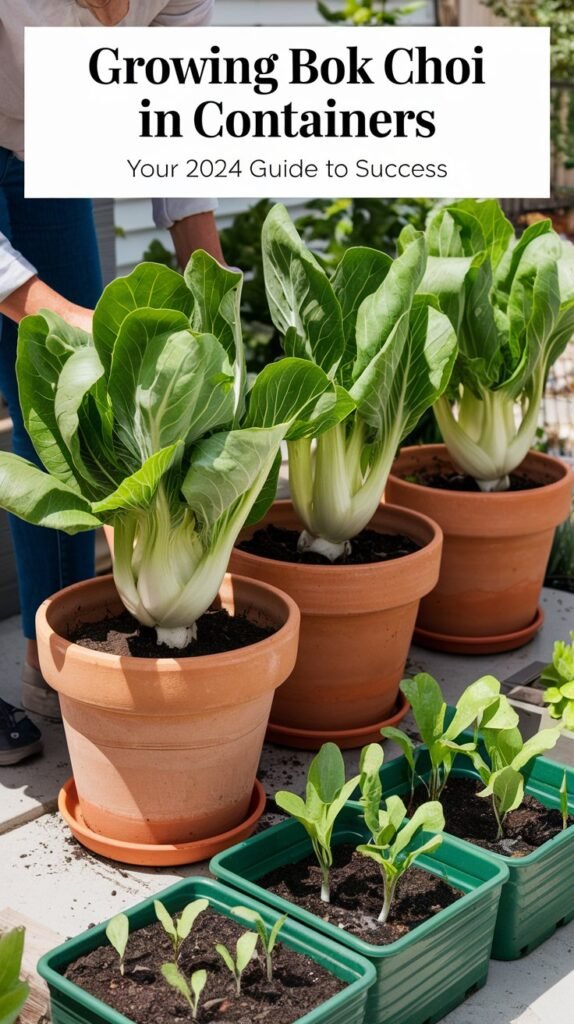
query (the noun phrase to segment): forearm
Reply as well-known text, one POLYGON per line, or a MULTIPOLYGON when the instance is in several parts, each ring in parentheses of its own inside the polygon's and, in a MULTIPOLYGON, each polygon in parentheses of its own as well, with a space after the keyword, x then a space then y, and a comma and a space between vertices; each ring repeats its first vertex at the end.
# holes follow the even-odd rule
POLYGON ((221 263, 225 263, 214 216, 212 212, 193 214, 175 222, 170 229, 179 265, 184 270, 194 250, 203 249, 221 263))
POLYGON ((42 309, 48 309, 60 315, 68 322, 86 330, 90 330, 92 312, 69 301, 38 278, 34 276, 12 292, 0 303, 0 312, 4 315, 18 323, 26 316, 36 314, 42 309))

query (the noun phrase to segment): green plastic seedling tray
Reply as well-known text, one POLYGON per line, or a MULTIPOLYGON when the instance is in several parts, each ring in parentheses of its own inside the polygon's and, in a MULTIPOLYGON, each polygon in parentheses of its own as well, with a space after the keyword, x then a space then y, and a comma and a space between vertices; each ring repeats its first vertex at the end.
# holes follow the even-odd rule
MULTIPOLYGON (((363 1024, 367 992, 375 980, 375 972, 371 964, 350 950, 308 930, 295 920, 288 920, 282 928, 280 941, 290 948, 310 957, 346 983, 346 988, 293 1024, 363 1024)), ((38 972, 47 982, 50 991, 52 1024, 131 1024, 128 1019, 65 978, 62 974, 68 965, 79 957, 106 943, 105 932, 106 922, 57 947, 38 962, 38 972)), ((126 911, 131 931, 156 921, 152 900, 159 898, 172 914, 182 910, 185 905, 196 898, 205 897, 216 912, 245 924, 231 912, 231 908, 240 905, 257 910, 269 926, 278 919, 278 912, 254 900, 243 896, 214 880, 194 877, 183 880, 126 911)))
MULTIPOLYGON (((572 883, 572 865, 574 861, 574 826, 571 826, 533 852, 523 857, 506 856, 484 850, 480 851, 495 864, 507 866, 509 874, 502 891, 493 941, 492 956, 500 960, 513 960, 526 955, 552 935, 556 928, 574 919, 574 887, 572 883)), ((540 756, 533 761, 526 772, 526 792, 548 807, 560 808, 559 788, 566 770, 570 814, 574 814, 574 769, 565 767, 540 756)), ((410 791, 410 775, 406 760, 402 755, 382 766, 381 775, 384 795, 403 795, 410 791)), ((427 747, 422 744, 417 750, 416 771, 424 778, 431 768, 427 747)), ((452 775, 479 778, 467 759, 459 756, 455 759, 452 775)), ((464 842, 465 847, 477 849, 472 844, 464 842)), ((470 734, 465 734, 463 738, 473 739, 470 734)))
MULTIPOLYGON (((492 940, 501 889, 509 874, 506 865, 496 863, 479 851, 448 837, 434 854, 421 856, 416 864, 442 877, 466 894, 456 902, 393 943, 381 946, 365 942, 263 888, 257 881, 268 872, 312 855, 311 844, 302 826, 293 820, 283 822, 215 857, 210 866, 216 877, 312 928, 316 934, 341 942, 351 951, 368 959, 376 969, 377 981, 368 994, 365 1024, 430 1024, 439 1020, 486 981, 492 940)), ((358 803, 348 803, 337 820, 332 841, 335 845, 364 842, 369 836, 358 803)))

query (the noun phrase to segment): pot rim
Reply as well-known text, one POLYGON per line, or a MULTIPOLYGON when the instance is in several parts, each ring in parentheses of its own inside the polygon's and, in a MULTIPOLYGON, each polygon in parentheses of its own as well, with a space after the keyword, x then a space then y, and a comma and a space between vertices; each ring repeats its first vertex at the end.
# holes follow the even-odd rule
POLYGON ((49 597, 40 606, 36 615, 36 625, 39 638, 56 647, 59 655, 67 655, 72 648, 74 660, 89 664, 103 660, 109 669, 127 667, 138 672, 157 676, 159 662, 165 670, 189 669, 193 665, 195 672, 209 671, 217 660, 218 667, 232 669, 237 662, 243 660, 255 651, 263 655, 276 644, 286 639, 287 633, 298 632, 300 623, 300 610, 295 601, 282 590, 264 582, 233 572, 227 572, 222 583, 238 581, 271 593, 284 605, 286 613, 285 619, 272 635, 257 642, 225 652, 189 657, 176 658, 172 657, 148 658, 126 655, 119 655, 84 647, 64 637, 54 629, 49 620, 50 613, 61 598, 73 591, 79 594, 103 584, 114 584, 112 573, 85 580, 62 589, 49 597))
MULTIPOLYGON (((332 565, 285 562, 248 552, 235 545, 233 551, 234 557, 239 557, 246 560, 247 565, 261 562, 282 565, 298 573, 303 572, 312 578, 324 575, 326 568, 333 579, 351 574, 367 579, 374 574, 389 572, 389 566, 398 563, 408 562, 410 568, 416 570, 416 564, 429 556, 442 547, 443 539, 443 531, 438 523, 425 514, 394 504, 380 502, 377 512, 389 511, 399 513, 407 520, 415 520, 431 531, 431 538, 416 551, 403 555, 399 558, 386 561, 344 565, 332 565)), ((289 507, 294 509, 292 499, 276 499, 270 507, 265 518, 269 516, 274 508, 284 509, 289 507)), ((405 535, 411 537, 406 530, 405 535)), ((260 524, 254 524, 256 529, 260 524)))
POLYGON ((446 456, 456 469, 456 463, 445 444, 424 444, 408 446, 400 449, 394 461, 389 477, 395 485, 399 485, 412 493, 424 492, 433 494, 439 500, 453 504, 462 500, 470 500, 474 503, 480 502, 490 505, 490 512, 495 503, 501 505, 510 501, 517 502, 527 500, 534 500, 538 492, 543 492, 546 500, 550 491, 560 491, 569 480, 571 489, 574 485, 574 470, 570 465, 558 457, 533 450, 529 451, 520 466, 528 459, 534 459, 545 464, 549 468, 561 469, 560 476, 548 483, 543 483, 534 488, 516 491, 496 492, 455 491, 444 488, 427 486, 407 480, 398 474, 396 468, 404 456, 420 453, 424 456, 434 454, 446 456))

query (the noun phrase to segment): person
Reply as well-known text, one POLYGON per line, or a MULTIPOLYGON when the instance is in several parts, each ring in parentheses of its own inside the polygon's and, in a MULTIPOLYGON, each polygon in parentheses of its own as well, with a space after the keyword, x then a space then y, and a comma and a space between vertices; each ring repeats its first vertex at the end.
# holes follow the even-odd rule
MULTIPOLYGON (((196 26, 209 22, 213 0, 0 0, 0 390, 7 404, 13 425, 13 452, 40 465, 25 427, 19 403, 15 366, 18 322, 25 316, 46 308, 55 311, 71 324, 90 332, 93 308, 101 292, 102 284, 91 200, 28 200, 24 198, 24 96, 23 63, 25 26, 196 26)), ((17 565, 23 633, 27 643, 22 675, 22 711, 0 697, 0 765, 15 764, 41 749, 41 732, 26 715, 26 710, 59 721, 58 695, 46 685, 40 670, 35 633, 35 612, 42 601, 56 590, 94 575, 94 535, 88 532, 73 536, 32 526, 10 516, 17 565)), ((194 249, 203 248, 217 259, 223 261, 214 215, 215 200, 186 198, 153 201, 155 224, 170 230, 179 264, 184 267, 194 249)))

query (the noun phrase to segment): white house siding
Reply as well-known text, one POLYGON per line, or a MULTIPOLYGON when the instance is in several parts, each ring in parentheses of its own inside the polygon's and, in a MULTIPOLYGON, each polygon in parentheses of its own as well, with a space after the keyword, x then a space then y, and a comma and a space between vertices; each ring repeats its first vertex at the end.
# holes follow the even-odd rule
MULTIPOLYGON (((325 23, 317 11, 314 0, 242 0, 216 0, 214 21, 215 25, 320 25, 325 23)), ((169 233, 157 230, 154 226, 151 211, 151 203, 141 199, 117 199, 115 206, 115 221, 118 232, 116 243, 117 272, 121 274, 127 273, 139 261, 153 238, 159 238, 167 248, 172 248, 169 233)), ((235 214, 256 200, 241 198, 221 200, 217 218, 221 226, 227 226, 235 214)), ((428 0, 425 7, 411 16, 405 21, 420 24, 434 24, 434 0, 428 0)), ((304 200, 281 200, 294 209, 294 213, 303 208, 304 200)), ((342 0, 331 0, 330 7, 342 6, 342 0)), ((396 6, 401 6, 401 0, 396 0, 396 6)))

